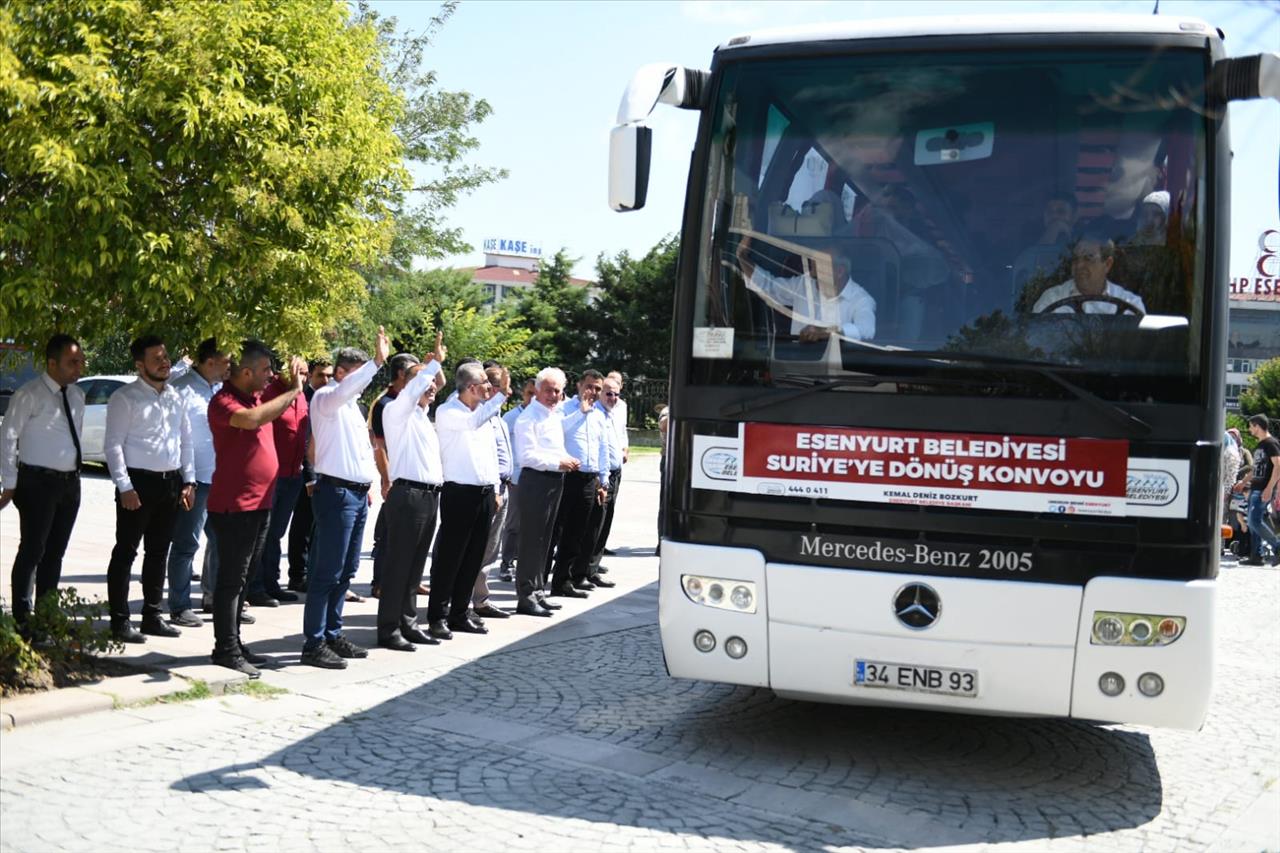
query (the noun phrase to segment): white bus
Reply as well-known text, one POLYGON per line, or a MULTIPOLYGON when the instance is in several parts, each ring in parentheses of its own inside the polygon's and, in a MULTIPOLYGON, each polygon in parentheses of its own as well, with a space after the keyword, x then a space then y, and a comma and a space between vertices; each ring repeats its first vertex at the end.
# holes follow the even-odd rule
POLYGON ((642 123, 658 102, 701 112, 686 201, 676 297, 660 578, 660 629, 667 668, 673 676, 769 687, 783 696, 961 712, 1072 717, 1196 729, 1205 719, 1212 684, 1219 541, 1219 465, 1227 318, 1228 102, 1280 92, 1280 59, 1273 55, 1226 59, 1220 32, 1198 19, 1090 15, 1078 17, 927 18, 771 32, 734 38, 716 49, 709 72, 655 64, 640 70, 627 88, 611 140, 610 204, 617 211, 641 208, 649 178, 651 130, 642 123))

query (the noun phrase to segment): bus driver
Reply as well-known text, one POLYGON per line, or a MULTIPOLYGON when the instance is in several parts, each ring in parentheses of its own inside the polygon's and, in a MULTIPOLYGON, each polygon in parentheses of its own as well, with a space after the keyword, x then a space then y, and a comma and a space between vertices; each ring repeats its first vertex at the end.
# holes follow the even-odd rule
POLYGON ((761 269, 751 259, 751 238, 744 237, 736 252, 747 288, 764 298, 766 302, 792 319, 791 333, 804 342, 822 341, 834 334, 853 340, 869 340, 875 336, 875 301, 868 292, 852 280, 849 275, 851 265, 847 257, 834 249, 830 252, 834 274, 832 283, 823 282, 805 274, 793 277, 777 277, 761 269))
POLYGON ((1099 314, 1134 313, 1141 317, 1147 313, 1142 298, 1107 279, 1115 258, 1115 244, 1109 239, 1086 237, 1079 240, 1073 249, 1071 267, 1073 277, 1060 285, 1048 288, 1039 298, 1032 309, 1033 313, 1080 313, 1099 314))

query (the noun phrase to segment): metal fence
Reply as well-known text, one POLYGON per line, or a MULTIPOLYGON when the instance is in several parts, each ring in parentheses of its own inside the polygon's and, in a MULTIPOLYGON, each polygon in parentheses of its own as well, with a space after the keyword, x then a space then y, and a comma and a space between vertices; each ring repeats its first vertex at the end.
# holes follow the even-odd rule
POLYGON ((657 418, 656 405, 668 403, 668 379, 631 379, 627 382, 623 396, 627 403, 628 411, 628 428, 635 430, 657 430, 657 418))

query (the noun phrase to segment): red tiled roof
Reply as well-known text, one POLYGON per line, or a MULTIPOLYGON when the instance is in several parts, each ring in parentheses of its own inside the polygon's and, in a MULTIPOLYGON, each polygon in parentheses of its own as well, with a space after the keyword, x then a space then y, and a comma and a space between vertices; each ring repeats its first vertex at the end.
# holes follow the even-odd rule
MULTIPOLYGON (((510 284, 515 283, 532 283, 537 278, 537 273, 529 270, 497 266, 474 268, 461 268, 472 273, 473 281, 480 283, 510 284)), ((582 287, 589 287, 594 286, 595 282, 589 280, 570 277, 570 283, 575 286, 582 287)))

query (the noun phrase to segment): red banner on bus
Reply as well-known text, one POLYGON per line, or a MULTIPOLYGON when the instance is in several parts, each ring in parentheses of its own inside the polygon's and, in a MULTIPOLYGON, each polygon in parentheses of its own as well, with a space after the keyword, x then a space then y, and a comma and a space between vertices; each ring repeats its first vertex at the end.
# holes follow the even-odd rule
POLYGON ((993 434, 971 434, 747 423, 743 430, 743 476, 757 478, 942 488, 952 490, 978 489, 986 491, 1039 492, 1077 496, 1126 497, 1128 462, 1128 441, 993 434))

